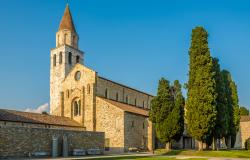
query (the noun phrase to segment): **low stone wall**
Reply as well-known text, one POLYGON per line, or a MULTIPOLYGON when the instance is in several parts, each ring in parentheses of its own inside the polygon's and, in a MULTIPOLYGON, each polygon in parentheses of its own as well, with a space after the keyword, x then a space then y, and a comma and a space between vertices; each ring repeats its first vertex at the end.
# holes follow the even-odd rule
POLYGON ((45 152, 49 154, 49 157, 52 153, 52 137, 57 135, 58 139, 58 153, 60 157, 62 154, 62 137, 67 135, 68 146, 68 151, 71 156, 73 149, 92 149, 90 148, 101 149, 103 152, 104 146, 104 134, 105 133, 101 132, 76 131, 72 130, 54 129, 38 128, 16 127, 8 126, 0 126, 0 159, 6 157, 26 157, 33 153, 38 152, 45 152))

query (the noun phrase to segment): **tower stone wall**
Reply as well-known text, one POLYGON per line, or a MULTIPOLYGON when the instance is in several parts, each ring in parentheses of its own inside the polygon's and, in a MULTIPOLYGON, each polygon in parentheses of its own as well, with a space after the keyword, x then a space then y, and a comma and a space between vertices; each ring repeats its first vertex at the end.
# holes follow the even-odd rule
POLYGON ((64 45, 57 48, 51 50, 51 54, 50 57, 51 61, 50 68, 50 113, 54 115, 61 115, 60 104, 60 94, 62 86, 61 87, 62 82, 74 66, 78 63, 84 64, 83 63, 83 52, 76 49, 72 47, 65 45, 64 45), (69 63, 69 57, 71 54, 71 63, 69 63), (79 59, 77 63, 77 55, 79 59))

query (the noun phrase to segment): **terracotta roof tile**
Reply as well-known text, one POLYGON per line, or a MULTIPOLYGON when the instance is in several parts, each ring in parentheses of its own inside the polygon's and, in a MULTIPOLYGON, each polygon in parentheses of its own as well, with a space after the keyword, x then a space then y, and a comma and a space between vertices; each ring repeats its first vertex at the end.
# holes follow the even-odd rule
POLYGON ((71 31, 76 32, 75 28, 71 14, 68 3, 65 9, 64 14, 63 16, 58 30, 62 30, 66 29, 71 31))
POLYGON ((149 116, 149 111, 144 109, 140 108, 130 105, 123 103, 108 99, 100 97, 98 97, 105 101, 127 112, 128 112, 141 115, 145 116, 149 116))
POLYGON ((57 125, 62 126, 77 127, 81 127, 81 125, 77 122, 66 117, 62 117, 58 116, 41 114, 36 113, 24 112, 12 110, 0 109, 0 120, 3 121, 21 122, 37 124, 42 124, 57 125))

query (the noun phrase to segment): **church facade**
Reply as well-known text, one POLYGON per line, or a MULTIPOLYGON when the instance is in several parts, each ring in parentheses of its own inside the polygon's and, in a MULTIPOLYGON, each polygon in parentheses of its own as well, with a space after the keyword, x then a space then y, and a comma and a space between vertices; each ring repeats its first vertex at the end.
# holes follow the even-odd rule
POLYGON ((67 5, 58 30, 56 34, 56 47, 51 50, 50 59, 51 59, 50 74, 50 114, 63 117, 67 117, 79 123, 87 131, 105 132, 105 151, 110 152, 122 152, 127 151, 131 148, 140 148, 144 150, 152 150, 154 141, 153 127, 148 118, 150 108, 150 104, 153 96, 143 92, 110 80, 106 78, 99 76, 97 72, 84 65, 84 52, 78 49, 79 36, 76 31, 70 11, 69 6, 67 5))

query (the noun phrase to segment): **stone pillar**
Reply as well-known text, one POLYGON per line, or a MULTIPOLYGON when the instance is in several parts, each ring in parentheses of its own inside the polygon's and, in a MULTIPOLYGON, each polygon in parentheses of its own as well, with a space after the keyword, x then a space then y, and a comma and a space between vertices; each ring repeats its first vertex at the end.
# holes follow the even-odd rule
POLYGON ((82 122, 82 126, 85 127, 84 121, 85 117, 85 88, 83 85, 81 95, 81 110, 82 122))
POLYGON ((52 138, 52 157, 58 157, 58 136, 55 136, 55 134, 52 138))
POLYGON ((148 119, 147 118, 148 124, 148 150, 152 152, 153 152, 154 148, 154 144, 155 142, 154 139, 155 141, 154 127, 152 122, 148 119))
POLYGON ((60 92, 60 106, 61 112, 61 116, 64 117, 64 92, 60 92))
POLYGON ((66 135, 63 135, 63 157, 68 157, 68 140, 66 135))

